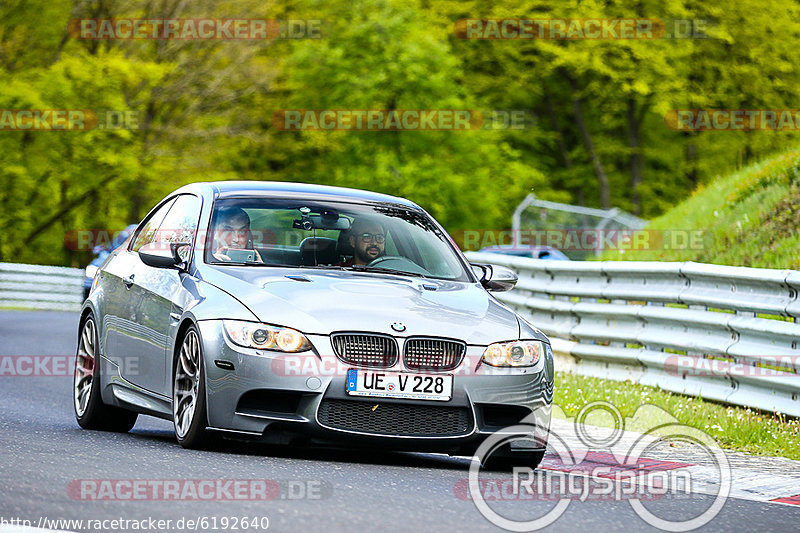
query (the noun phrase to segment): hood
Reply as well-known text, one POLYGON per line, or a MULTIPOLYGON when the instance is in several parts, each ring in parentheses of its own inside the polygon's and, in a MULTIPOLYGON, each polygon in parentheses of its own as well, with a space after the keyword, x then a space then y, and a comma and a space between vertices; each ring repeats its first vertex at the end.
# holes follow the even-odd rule
POLYGON ((499 341, 519 339, 520 327, 515 313, 495 300, 478 284, 391 275, 332 270, 288 269, 254 267, 216 266, 204 270, 204 280, 231 294, 251 310, 262 322, 295 328, 305 333, 326 335, 338 331, 378 332, 400 337, 431 336, 459 339, 473 345, 486 345, 499 341), (407 327, 401 334, 391 329, 391 325, 397 322, 407 327))

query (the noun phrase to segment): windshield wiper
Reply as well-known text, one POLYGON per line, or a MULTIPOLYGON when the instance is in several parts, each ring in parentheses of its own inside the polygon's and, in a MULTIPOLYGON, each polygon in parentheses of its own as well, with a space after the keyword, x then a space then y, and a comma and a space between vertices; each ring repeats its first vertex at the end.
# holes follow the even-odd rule
POLYGON ((248 261, 246 262, 224 261, 218 261, 210 264, 222 266, 254 266, 263 265, 263 263, 258 262, 254 261, 252 262, 248 261))
POLYGON ((218 261, 210 264, 225 266, 268 266, 272 267, 293 268, 301 268, 295 265, 281 264, 268 263, 257 261, 247 261, 243 262, 229 261, 218 261))
POLYGON ((385 273, 415 277, 428 278, 428 276, 422 274, 383 267, 379 266, 371 267, 364 265, 350 265, 352 266, 340 267, 344 270, 350 270, 360 272, 372 272, 385 273))
POLYGON ((271 263, 256 261, 237 262, 233 261, 219 261, 210 264, 225 266, 259 266, 280 268, 301 269, 335 270, 341 270, 345 268, 340 266, 332 265, 328 266, 324 265, 297 265, 287 264, 271 263))
POLYGON ((383 267, 379 266, 371 267, 364 265, 358 265, 344 266, 332 265, 328 266, 324 265, 293 265, 285 264, 265 263, 256 261, 238 262, 226 262, 217 262, 213 264, 224 266, 259 266, 285 268, 300 269, 338 270, 362 272, 383 273, 414 277, 427 278, 431 277, 422 274, 383 267))

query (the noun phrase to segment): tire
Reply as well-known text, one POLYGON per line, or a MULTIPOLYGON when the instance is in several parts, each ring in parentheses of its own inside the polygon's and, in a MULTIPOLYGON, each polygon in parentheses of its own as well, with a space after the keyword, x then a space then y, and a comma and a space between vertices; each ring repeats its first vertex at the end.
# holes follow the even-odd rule
POLYGON ((173 376, 173 424, 177 441, 185 448, 192 449, 204 448, 210 444, 209 432, 207 428, 207 419, 205 373, 203 360, 202 347, 198 331, 194 326, 190 326, 185 333, 181 341, 181 345, 174 363, 173 376))
POLYGON ((95 318, 90 313, 81 325, 75 362, 73 386, 73 406, 77 422, 83 429, 119 432, 128 432, 135 424, 139 414, 120 408, 104 404, 101 397, 100 368, 98 361, 98 339, 95 318))
POLYGON ((509 472, 515 467, 526 467, 534 469, 542 462, 546 450, 518 451, 510 451, 510 448, 503 447, 484 460, 481 465, 484 470, 504 472, 509 472))

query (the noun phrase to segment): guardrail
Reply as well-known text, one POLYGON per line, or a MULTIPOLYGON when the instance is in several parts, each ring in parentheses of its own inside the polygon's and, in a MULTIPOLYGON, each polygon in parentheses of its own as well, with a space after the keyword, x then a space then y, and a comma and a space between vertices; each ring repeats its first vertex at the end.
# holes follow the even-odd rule
POLYGON ((83 290, 84 270, 75 268, 8 263, 0 263, 0 307, 10 307, 30 309, 57 310, 79 310, 83 300, 83 290))
MULTIPOLYGON (((616 380, 630 380, 675 392, 800 417, 800 271, 732 267, 694 263, 545 261, 494 254, 470 252, 466 256, 474 262, 504 265, 515 271, 520 278, 514 290, 496 294, 497 298, 520 313, 551 337, 560 368, 581 374, 616 380)), ((0 263, 0 307, 63 310, 78 310, 83 300, 83 273, 82 269, 9 263, 0 263)))
POLYGON ((675 392, 800 417, 800 299, 800 271, 731 267, 697 263, 548 261, 474 252, 466 254, 471 262, 504 265, 515 271, 520 278, 514 290, 495 295, 551 337, 560 368, 588 376, 633 381, 675 392))

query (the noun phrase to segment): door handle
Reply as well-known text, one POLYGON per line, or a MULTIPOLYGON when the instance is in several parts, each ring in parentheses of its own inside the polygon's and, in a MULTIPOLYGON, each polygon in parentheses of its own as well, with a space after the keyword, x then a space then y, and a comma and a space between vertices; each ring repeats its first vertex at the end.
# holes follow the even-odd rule
POLYGON ((131 288, 134 282, 134 274, 131 274, 128 278, 123 278, 123 282, 128 290, 131 288))

